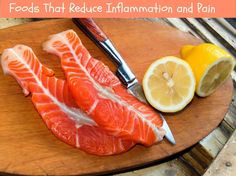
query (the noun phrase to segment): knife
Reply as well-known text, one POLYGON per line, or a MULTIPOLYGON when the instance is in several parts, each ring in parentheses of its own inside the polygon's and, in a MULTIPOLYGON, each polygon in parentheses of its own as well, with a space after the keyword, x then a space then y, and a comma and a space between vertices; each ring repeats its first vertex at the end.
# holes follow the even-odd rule
MULTIPOLYGON (((102 48, 109 57, 117 66, 118 67, 116 73, 118 77, 125 86, 127 87, 128 91, 138 99, 143 102, 147 104, 149 104, 148 103, 143 92, 142 86, 138 83, 138 81, 133 73, 117 50, 109 39, 104 33, 96 24, 91 18, 72 18, 73 22, 92 40, 101 48, 102 48)), ((163 123, 162 127, 166 132, 165 136, 170 143, 175 144, 176 144, 174 137, 167 123, 162 114, 160 114, 161 119, 162 117, 163 123)))

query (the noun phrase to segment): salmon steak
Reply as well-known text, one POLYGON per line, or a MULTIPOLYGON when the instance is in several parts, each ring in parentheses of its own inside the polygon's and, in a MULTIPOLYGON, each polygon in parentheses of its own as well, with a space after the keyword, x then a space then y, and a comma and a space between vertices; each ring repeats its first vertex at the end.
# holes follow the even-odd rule
POLYGON ((32 94, 32 102, 44 121, 46 125, 56 137, 68 144, 78 148, 88 153, 98 155, 109 155, 118 154, 127 151, 135 145, 135 142, 111 135, 101 128, 98 125, 95 121, 80 109, 78 108, 77 103, 79 104, 79 99, 75 102, 70 92, 67 82, 61 79, 57 79, 54 75, 54 72, 41 64, 33 52, 31 48, 23 45, 16 45, 15 47, 4 50, 1 59, 1 63, 4 73, 13 76, 22 88, 25 95, 32 94))
POLYGON ((147 105, 141 102, 128 92, 126 88, 121 83, 117 77, 100 61, 92 57, 82 43, 76 33, 72 30, 68 30, 51 36, 48 41, 43 44, 44 50, 50 53, 55 54, 61 59, 61 65, 67 79, 68 85, 77 104, 84 112, 91 117, 98 126, 109 134, 126 140, 130 140, 144 145, 149 146, 162 140, 165 134, 165 131, 162 127, 163 122, 158 113, 147 105))

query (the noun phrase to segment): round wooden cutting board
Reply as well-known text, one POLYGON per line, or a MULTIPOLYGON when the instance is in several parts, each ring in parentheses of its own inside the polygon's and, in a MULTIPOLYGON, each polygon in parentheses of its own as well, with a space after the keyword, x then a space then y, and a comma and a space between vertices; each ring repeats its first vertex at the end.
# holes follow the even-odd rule
MULTIPOLYGON (((87 154, 64 143, 57 139, 47 128, 31 102, 30 97, 24 97, 22 91, 16 82, 12 77, 3 75, 2 69, 0 69, 0 173, 6 173, 30 175, 70 175, 100 173, 105 173, 132 168, 160 160, 177 153, 195 144, 211 132, 221 121, 226 113, 232 97, 233 85, 230 79, 223 85, 212 95, 206 98, 200 98, 195 96, 193 100, 183 111, 172 114, 164 114, 169 125, 175 137, 177 144, 172 146, 166 139, 158 144, 148 148, 138 145, 126 153, 114 156, 100 157, 87 154)), ((188 34, 177 30, 171 27, 162 24, 140 20, 116 19, 95 19, 98 24, 111 39, 141 82, 145 71, 150 64, 155 60, 163 56, 172 55, 179 56, 179 52, 182 45, 189 44, 197 44, 203 42, 188 34)), ((80 37, 84 45, 95 58, 101 60, 106 64, 115 72, 115 67, 103 53, 72 23, 71 19, 58 19, 31 23, 2 30, 0 30, 0 54, 5 48, 12 47, 17 44, 25 44, 31 47, 42 62, 56 71, 56 76, 63 78, 63 75, 58 58, 46 53, 42 50, 42 43, 47 40, 48 36, 68 29, 74 29, 80 37)))

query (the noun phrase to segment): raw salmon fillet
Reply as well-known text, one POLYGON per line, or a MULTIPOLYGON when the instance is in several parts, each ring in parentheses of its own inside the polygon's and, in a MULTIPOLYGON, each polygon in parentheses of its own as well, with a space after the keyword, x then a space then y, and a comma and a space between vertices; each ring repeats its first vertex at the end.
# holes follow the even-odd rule
POLYGON ((52 132, 56 136, 61 140, 73 146, 81 149, 89 153, 99 155, 109 155, 118 154, 127 151, 136 143, 109 135, 103 130, 99 128, 95 122, 82 111, 78 108, 71 95, 66 82, 63 80, 55 78, 53 71, 42 65, 36 57, 31 48, 23 45, 18 45, 13 48, 4 50, 1 60, 2 67, 5 74, 9 74, 15 78, 22 88, 25 95, 32 94, 32 101, 47 126, 52 132))
POLYGON ((55 54, 60 57, 62 67, 64 71, 70 88, 78 106, 90 116, 98 125, 100 127, 108 132, 112 135, 119 137, 149 146, 157 142, 162 140, 165 133, 164 129, 161 128, 163 122, 159 115, 150 107, 139 101, 126 90, 116 76, 102 62, 91 57, 86 48, 84 47, 76 33, 72 30, 68 30, 51 36, 49 40, 44 43, 44 48, 47 52, 55 54))

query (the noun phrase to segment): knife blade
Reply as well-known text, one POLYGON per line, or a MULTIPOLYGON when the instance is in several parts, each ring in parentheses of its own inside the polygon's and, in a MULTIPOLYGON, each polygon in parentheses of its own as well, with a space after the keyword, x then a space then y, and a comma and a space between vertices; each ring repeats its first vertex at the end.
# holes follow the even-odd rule
MULTIPOLYGON (((128 91, 138 99, 143 102, 147 104, 149 104, 148 103, 143 92, 142 86, 141 85, 138 81, 133 73, 117 50, 109 39, 104 33, 96 24, 91 18, 74 18, 73 21, 87 36, 97 44, 100 48, 104 50, 106 54, 108 54, 109 58, 118 66, 116 73, 118 77, 125 86, 127 87, 128 91)), ((166 132, 165 136, 168 141, 173 144, 176 144, 174 137, 165 119, 162 114, 159 113, 163 121, 163 123, 162 127, 166 132)))

